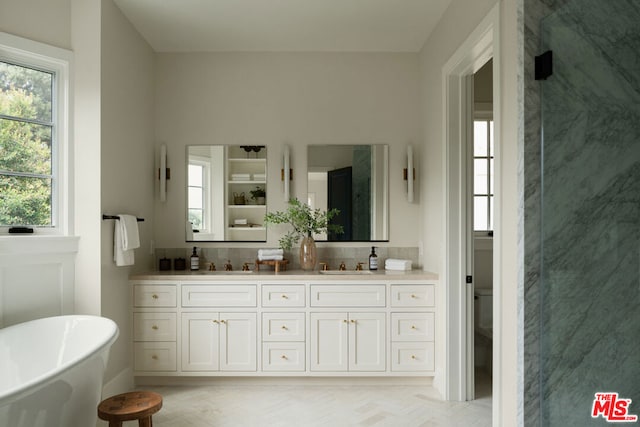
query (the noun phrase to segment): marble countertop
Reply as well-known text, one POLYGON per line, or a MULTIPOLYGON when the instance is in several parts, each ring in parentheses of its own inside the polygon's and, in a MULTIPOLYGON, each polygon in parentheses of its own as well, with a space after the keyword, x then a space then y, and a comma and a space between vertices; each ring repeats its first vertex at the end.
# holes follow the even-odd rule
POLYGON ((344 280, 357 281, 412 280, 419 280, 438 281, 438 274, 421 270, 399 271, 383 270, 373 271, 365 270, 361 272, 331 270, 327 273, 322 273, 318 271, 307 271, 299 270, 281 271, 276 273, 272 270, 267 270, 255 272, 234 271, 230 272, 220 271, 175 271, 153 271, 131 275, 129 280, 169 280, 210 281, 226 281, 233 280, 244 281, 249 280, 266 281, 289 280, 336 281, 344 280))

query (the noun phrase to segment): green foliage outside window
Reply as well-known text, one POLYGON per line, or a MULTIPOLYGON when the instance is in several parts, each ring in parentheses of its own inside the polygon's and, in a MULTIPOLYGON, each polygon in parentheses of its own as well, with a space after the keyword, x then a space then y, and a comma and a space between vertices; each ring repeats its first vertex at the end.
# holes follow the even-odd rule
POLYGON ((52 115, 52 74, 3 62, 0 63, 0 226, 21 225, 46 226, 52 225, 52 135, 53 130, 52 115))

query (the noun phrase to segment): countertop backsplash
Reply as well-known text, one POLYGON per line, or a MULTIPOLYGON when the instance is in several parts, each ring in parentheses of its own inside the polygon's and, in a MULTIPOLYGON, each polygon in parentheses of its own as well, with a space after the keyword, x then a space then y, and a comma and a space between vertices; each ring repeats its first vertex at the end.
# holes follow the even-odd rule
MULTIPOLYGON (((413 269, 420 269, 418 247, 378 247, 373 243, 369 245, 360 247, 323 247, 321 242, 317 247, 318 263, 326 262, 331 270, 337 270, 343 261, 347 270, 354 270, 358 262, 363 262, 363 269, 368 269, 368 260, 372 245, 376 247, 379 268, 384 268, 384 261, 388 258, 411 260, 413 269)), ((200 269, 208 269, 211 262, 215 264, 217 270, 223 270, 226 262, 230 260, 234 270, 241 270, 244 263, 248 263, 251 270, 253 270, 259 248, 216 248, 198 247, 198 253, 200 257, 200 269)), ((173 269, 173 260, 177 258, 185 258, 188 270, 189 265, 188 260, 192 252, 193 247, 187 248, 157 248, 155 254, 155 270, 159 270, 159 260, 163 258, 169 258, 173 269)), ((287 270, 300 270, 298 248, 294 247, 291 251, 285 251, 285 258, 289 261, 287 270)), ((266 270, 273 267, 261 267, 266 270)))

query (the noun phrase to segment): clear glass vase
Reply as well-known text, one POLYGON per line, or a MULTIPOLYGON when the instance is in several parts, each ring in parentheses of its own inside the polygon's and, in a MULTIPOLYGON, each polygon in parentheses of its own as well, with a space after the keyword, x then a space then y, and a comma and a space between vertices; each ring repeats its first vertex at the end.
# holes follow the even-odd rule
POLYGON ((311 271, 315 269, 317 258, 316 243, 312 236, 308 236, 303 238, 301 242, 299 255, 300 259, 300 265, 303 270, 311 271))

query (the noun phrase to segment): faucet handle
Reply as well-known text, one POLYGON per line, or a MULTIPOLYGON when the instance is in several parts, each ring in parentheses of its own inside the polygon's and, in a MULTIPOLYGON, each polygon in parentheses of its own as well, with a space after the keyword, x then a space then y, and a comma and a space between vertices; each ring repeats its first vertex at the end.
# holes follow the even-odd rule
POLYGON ((211 262, 209 265, 209 271, 216 271, 216 267, 214 262, 211 262))
POLYGON ((339 270, 342 271, 346 271, 346 266, 344 262, 343 260, 339 266, 339 270))
POLYGON ((224 266, 225 271, 232 271, 233 269, 232 265, 230 261, 231 260, 227 260, 227 262, 224 266))
POLYGON ((322 271, 328 271, 329 269, 328 264, 325 262, 320 262, 319 264, 322 271))
POLYGON ((242 271, 247 271, 251 270, 249 268, 249 264, 248 262, 244 262, 242 267, 242 271))
POLYGON ((361 262, 358 262, 356 266, 356 271, 362 271, 363 269, 363 264, 365 263, 361 262))

